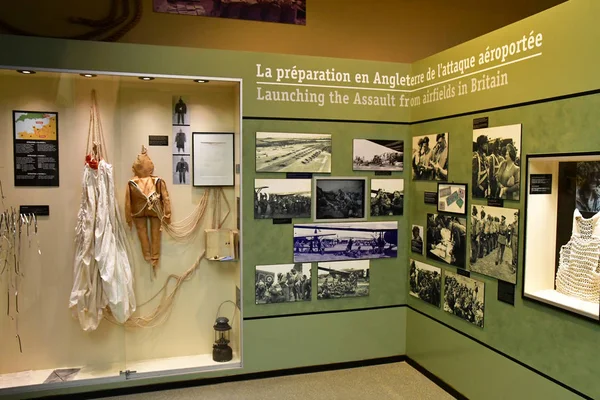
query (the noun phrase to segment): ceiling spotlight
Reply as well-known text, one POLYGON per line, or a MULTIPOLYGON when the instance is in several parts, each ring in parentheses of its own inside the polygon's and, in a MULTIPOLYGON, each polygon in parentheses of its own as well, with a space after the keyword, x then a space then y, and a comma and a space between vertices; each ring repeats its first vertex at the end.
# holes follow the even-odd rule
POLYGON ((16 71, 22 74, 34 74, 37 72, 30 70, 18 70, 16 71))
POLYGON ((144 76, 142 77, 137 78, 144 81, 150 81, 156 79, 153 77, 144 76))
POLYGON ((199 83, 207 83, 210 81, 203 79, 194 79, 194 82, 199 83))
POLYGON ((88 78, 92 78, 98 76, 95 74, 85 73, 81 73, 83 74, 80 74, 80 76, 88 78))

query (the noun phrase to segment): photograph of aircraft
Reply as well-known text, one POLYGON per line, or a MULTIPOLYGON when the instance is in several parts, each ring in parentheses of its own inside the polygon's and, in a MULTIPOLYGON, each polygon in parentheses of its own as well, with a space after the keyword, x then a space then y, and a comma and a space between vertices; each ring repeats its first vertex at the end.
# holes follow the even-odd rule
POLYGON ((288 218, 310 218, 311 214, 311 203, 312 183, 310 179, 255 179, 254 219, 261 219, 288 218))
POLYGON ((256 132, 256 172, 284 172, 331 173, 331 149, 332 143, 331 134, 284 133, 272 132, 256 132))
POLYGON ((387 258, 397 258, 398 234, 398 221, 386 221, 384 222, 370 222, 299 224, 294 224, 294 262, 336 261, 387 258))
POLYGON ((318 263, 318 299, 332 299, 352 297, 363 297, 369 295, 369 276, 370 260, 359 260, 355 261, 327 262, 318 263))

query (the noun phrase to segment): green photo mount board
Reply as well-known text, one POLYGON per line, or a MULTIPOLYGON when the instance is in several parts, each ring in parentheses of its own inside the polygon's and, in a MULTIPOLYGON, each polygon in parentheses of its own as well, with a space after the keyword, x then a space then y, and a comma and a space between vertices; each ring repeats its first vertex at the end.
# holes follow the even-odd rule
MULTIPOLYGON (((259 131, 319 132, 333 134, 333 175, 373 175, 352 172, 352 138, 404 139, 405 143, 405 171, 393 176, 405 179, 405 214, 398 219, 400 238, 398 259, 372 261, 370 297, 333 302, 317 301, 261 307, 254 305, 254 264, 292 263, 292 226, 253 220, 252 201, 243 201, 244 294, 244 366, 241 370, 195 374, 185 379, 273 370, 406 354, 470 398, 600 398, 598 379, 600 324, 521 299, 523 264, 519 259, 515 307, 496 301, 496 280, 472 273, 486 284, 485 327, 481 329, 407 295, 408 258, 425 259, 408 253, 411 224, 424 226, 427 212, 435 212, 435 206, 423 204, 423 192, 436 190, 435 182, 412 182, 410 169, 411 137, 449 131, 449 180, 471 182, 472 119, 489 116, 490 126, 523 124, 522 156, 533 153, 589 151, 600 148, 600 116, 599 75, 600 2, 596 0, 573 0, 413 64, 404 64, 198 49, 0 36, 0 66, 195 77, 199 76, 242 79, 243 117, 243 197, 252 199, 254 177, 268 177, 254 172, 254 132, 259 131), (399 306, 365 311, 260 319, 264 317, 387 306, 399 306), (289 346, 289 332, 303 340, 303 346, 289 346), (275 95, 293 97, 295 101, 272 101, 275 95)), ((521 202, 508 202, 504 206, 524 210, 525 193, 522 187, 521 202)), ((143 380, 111 385, 115 387, 150 383, 143 380)), ((520 251, 522 255, 524 218, 520 219, 520 251)), ((163 377, 150 382, 164 382, 183 379, 163 377)))

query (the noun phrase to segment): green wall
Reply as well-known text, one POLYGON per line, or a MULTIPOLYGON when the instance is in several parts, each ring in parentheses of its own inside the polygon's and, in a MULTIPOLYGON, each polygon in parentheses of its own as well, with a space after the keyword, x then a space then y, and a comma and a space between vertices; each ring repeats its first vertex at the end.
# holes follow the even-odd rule
MULTIPOLYGON (((481 329, 441 310, 409 296, 409 305, 453 327, 594 398, 600 398, 600 386, 597 373, 600 357, 600 325, 596 323, 521 298, 523 265, 524 216, 521 212, 518 280, 514 307, 496 300, 497 280, 473 273, 472 277, 485 281, 485 327, 481 329)), ((580 97, 481 114, 446 119, 411 126, 411 136, 449 131, 449 181, 471 183, 472 125, 474 118, 488 116, 490 127, 522 123, 522 158, 524 167, 526 154, 541 153, 587 151, 600 149, 600 119, 597 114, 600 107, 600 94, 580 97)), ((438 357, 431 356, 442 342, 447 342, 446 351, 452 354, 462 351, 452 338, 457 334, 448 329, 438 327, 434 342, 426 331, 432 323, 411 325, 416 318, 410 317, 409 324, 407 354, 451 384, 457 383, 457 389, 475 393, 484 383, 480 380, 456 380, 455 372, 445 364, 452 355, 441 352, 438 357)), ((409 223, 426 226, 426 213, 435 212, 435 206, 425 205, 422 200, 424 191, 435 191, 435 183, 410 181, 409 192, 412 198, 409 223)), ((523 209, 525 194, 525 168, 521 168, 521 202, 505 201, 505 207, 523 209)), ((474 373, 483 366, 474 359, 464 364, 464 374, 474 373)), ((416 255, 414 258, 450 271, 456 269, 416 255)), ((483 347, 472 342, 469 351, 484 352, 483 347)), ((487 204, 481 200, 472 200, 469 192, 469 206, 487 204)), ((498 377, 492 373, 482 381, 492 384, 498 377)), ((536 381, 530 384, 530 390, 536 388, 536 381)), ((514 369, 522 368, 513 362, 514 369)), ((466 223, 470 230, 470 217, 466 223)))

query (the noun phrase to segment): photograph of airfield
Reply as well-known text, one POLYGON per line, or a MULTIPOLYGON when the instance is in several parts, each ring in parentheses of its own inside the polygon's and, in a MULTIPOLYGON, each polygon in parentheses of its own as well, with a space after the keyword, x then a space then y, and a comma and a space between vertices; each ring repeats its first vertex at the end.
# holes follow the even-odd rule
POLYGON ((256 172, 295 172, 318 173, 331 173, 331 134, 282 133, 272 132, 256 132, 256 172))

